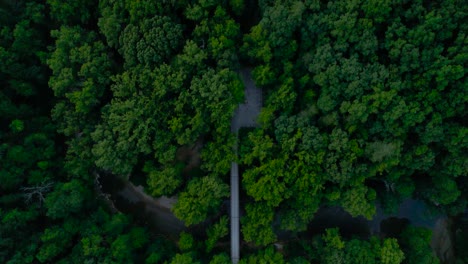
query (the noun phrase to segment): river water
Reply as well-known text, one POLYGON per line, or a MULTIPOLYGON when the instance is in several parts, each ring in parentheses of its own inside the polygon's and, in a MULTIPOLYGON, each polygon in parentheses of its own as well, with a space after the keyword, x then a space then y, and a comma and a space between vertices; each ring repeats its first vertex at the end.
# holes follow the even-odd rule
MULTIPOLYGON (((299 237, 309 238, 315 235, 322 234, 326 228, 338 227, 344 237, 358 236, 364 239, 371 235, 384 236, 397 236, 407 224, 428 228, 433 231, 432 247, 434 251, 441 259, 445 260, 453 258, 453 241, 450 229, 450 221, 445 215, 433 215, 422 201, 413 199, 406 199, 400 205, 397 211, 392 214, 386 214, 381 206, 377 205, 376 215, 370 221, 362 217, 353 217, 339 207, 327 207, 319 209, 311 222, 307 231, 299 234, 299 237)), ((141 186, 137 187, 130 182, 119 179, 115 176, 108 174, 101 178, 102 192, 110 194, 111 200, 118 211, 131 215, 139 224, 150 227, 153 232, 177 240, 180 232, 188 230, 184 223, 175 217, 170 210, 175 202, 175 198, 162 197, 157 199, 145 194, 141 186)), ((279 241, 287 241, 292 235, 286 232, 278 232, 279 241)), ((204 225, 209 226, 208 221, 204 225)))
POLYGON ((367 237, 371 235, 378 235, 391 236, 399 232, 399 227, 403 228, 406 224, 433 229, 438 221, 446 218, 442 215, 435 215, 430 212, 422 201, 411 199, 405 199, 400 205, 396 213, 390 214, 386 214, 378 203, 376 206, 376 213, 372 220, 368 220, 363 217, 353 217, 340 207, 325 207, 318 210, 310 224, 307 233, 310 235, 320 234, 327 228, 339 227, 343 235, 347 237, 355 235, 362 237, 367 237))
POLYGON ((183 222, 174 216, 171 209, 176 200, 175 198, 162 197, 160 198, 154 198, 146 194, 141 186, 136 187, 134 184, 129 181, 119 179, 115 176, 108 174, 102 177, 101 183, 103 192, 110 194, 110 198, 117 210, 130 215, 139 223, 151 228, 153 232, 171 237, 176 239, 181 232, 187 229, 183 222))

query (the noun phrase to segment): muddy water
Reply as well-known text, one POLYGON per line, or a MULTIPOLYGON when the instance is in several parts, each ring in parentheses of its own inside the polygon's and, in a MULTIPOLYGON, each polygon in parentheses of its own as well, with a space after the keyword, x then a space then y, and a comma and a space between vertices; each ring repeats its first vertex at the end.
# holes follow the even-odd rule
POLYGON ((321 208, 315 215, 313 220, 309 225, 313 233, 319 233, 327 228, 334 227, 338 227, 343 231, 344 235, 357 235, 361 236, 378 235, 392 235, 398 232, 398 226, 402 226, 408 224, 415 226, 424 227, 431 229, 435 229, 437 222, 446 218, 444 215, 435 215, 428 210, 424 202, 412 199, 407 199, 400 204, 398 211, 393 214, 386 214, 383 210, 380 205, 377 205, 377 210, 375 215, 370 221, 362 217, 353 217, 348 213, 339 207, 335 207, 321 208))
POLYGON ((412 199, 406 199, 400 203, 397 213, 391 214, 385 214, 381 206, 379 205, 376 206, 377 209, 376 214, 373 219, 369 223, 371 232, 376 234, 386 231, 381 229, 382 225, 382 221, 390 218, 397 219, 406 219, 408 223, 415 226, 428 228, 432 230, 435 226, 437 221, 442 218, 446 218, 444 216, 439 214, 435 214, 429 210, 423 201, 412 199))
POLYGON ((142 186, 136 187, 130 182, 124 182, 124 188, 116 194, 127 201, 127 206, 139 205, 143 207, 143 216, 146 216, 152 225, 160 232, 166 234, 178 234, 185 229, 184 223, 175 217, 171 210, 176 200, 175 198, 162 197, 157 199, 145 194, 142 186))
MULTIPOLYGON (((315 214, 314 218, 311 222, 307 231, 299 235, 300 237, 309 238, 323 233, 325 229, 330 228, 338 227, 343 236, 349 238, 353 236, 357 236, 365 239, 371 235, 375 235, 381 237, 396 236, 402 232, 405 227, 410 224, 414 226, 427 228, 433 231, 431 246, 434 252, 443 263, 451 263, 454 257, 454 253, 453 236, 451 230, 451 221, 447 216, 430 212, 426 205, 422 201, 413 199, 407 199, 402 202, 399 207, 397 212, 393 214, 386 214, 378 204, 376 214, 370 221, 362 217, 353 217, 348 213, 339 207, 334 207, 322 208, 315 214)), ((288 236, 283 236, 280 239, 288 240, 288 236)))
POLYGON ((174 198, 162 197, 157 199, 145 194, 142 186, 136 187, 131 182, 118 179, 116 176, 108 175, 103 176, 101 181, 103 192, 110 194, 110 198, 117 210, 124 213, 132 215, 137 222, 151 227, 154 232, 168 236, 175 237, 181 232, 186 230, 184 223, 175 217, 171 210, 172 207, 177 200, 174 198))
MULTIPOLYGON (((307 231, 299 236, 309 237, 322 233, 327 228, 339 227, 345 237, 357 236, 365 238, 371 235, 384 236, 393 235, 400 232, 407 224, 428 228, 433 231, 431 246, 438 257, 445 263, 449 263, 454 254, 453 245, 453 239, 450 229, 450 221, 446 216, 431 214, 422 201, 407 199, 401 203, 397 212, 393 214, 385 214, 379 205, 376 214, 370 221, 362 217, 353 217, 342 209, 338 207, 322 208, 317 212, 307 231)), ((118 210, 124 213, 131 214, 135 220, 152 228, 153 231, 176 239, 180 232, 187 230, 183 222, 176 218, 170 210, 177 200, 173 198, 163 197, 156 199, 146 194, 141 186, 136 187, 131 182, 119 180, 107 176, 102 179, 104 192, 111 194, 111 199, 118 210)), ((288 234, 279 235, 280 240, 288 240, 288 234)))

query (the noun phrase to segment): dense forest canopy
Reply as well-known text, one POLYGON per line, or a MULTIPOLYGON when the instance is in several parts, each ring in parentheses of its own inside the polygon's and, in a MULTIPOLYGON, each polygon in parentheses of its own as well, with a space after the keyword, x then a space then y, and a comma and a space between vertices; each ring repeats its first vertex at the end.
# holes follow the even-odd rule
MULTIPOLYGON (((186 0, 14 1, 2 0, 0 8, 0 263, 230 263, 228 243, 229 223, 225 202, 229 196, 229 174, 231 162, 236 161, 241 168, 242 209, 241 228, 244 245, 241 263, 440 263, 430 246, 432 230, 407 225, 398 234, 362 237, 344 235, 335 227, 314 235, 306 231, 320 207, 341 207, 352 216, 370 219, 376 214, 376 203, 392 213, 404 199, 420 199, 430 210, 449 217, 466 214, 468 189, 468 119, 466 106, 468 101, 468 7, 463 1, 451 0, 426 1, 420 0, 374 1, 186 0), (171 211, 190 228, 176 237, 164 236, 133 215, 115 210, 101 188, 101 174, 121 182, 141 178, 146 192, 154 197, 175 196, 179 198, 171 211), (231 120, 238 105, 244 102, 244 87, 239 70, 250 68, 256 86, 262 89, 264 100, 258 128, 243 130, 237 135, 231 132, 231 120), (185 149, 199 149, 200 163, 195 165, 180 153, 185 149), (283 242, 277 235, 286 231, 293 238, 283 242), (272 245, 279 241, 286 245, 281 251, 272 245)), ((468 262, 466 223, 453 228, 457 264, 468 262)))

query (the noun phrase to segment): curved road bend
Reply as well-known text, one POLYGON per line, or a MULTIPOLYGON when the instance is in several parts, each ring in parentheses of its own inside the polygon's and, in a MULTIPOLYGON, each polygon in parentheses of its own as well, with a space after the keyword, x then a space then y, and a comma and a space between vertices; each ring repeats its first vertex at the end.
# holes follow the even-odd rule
MULTIPOLYGON (((260 112, 262 105, 262 91, 255 86, 251 76, 250 69, 245 68, 240 71, 241 78, 245 86, 244 94, 245 96, 245 100, 244 104, 240 104, 236 110, 231 121, 231 132, 237 134, 239 129, 243 127, 258 127, 257 118, 260 112)), ((232 263, 237 264, 240 258, 240 238, 239 193, 239 174, 238 165, 236 162, 232 162, 231 167, 231 173, 230 177, 231 181, 231 210, 230 214, 231 224, 231 255, 232 263)), ((235 145, 233 150, 237 153, 237 145, 235 145)))

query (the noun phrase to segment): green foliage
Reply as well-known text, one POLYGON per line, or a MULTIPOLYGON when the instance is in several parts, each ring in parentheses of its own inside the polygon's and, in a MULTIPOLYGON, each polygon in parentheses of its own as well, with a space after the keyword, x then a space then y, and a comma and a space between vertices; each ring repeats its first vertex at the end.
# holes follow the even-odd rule
POLYGON ((363 186, 359 186, 361 187, 355 189, 349 190, 344 192, 342 199, 343 208, 347 211, 353 216, 363 215, 368 219, 372 219, 373 215, 374 215, 376 210, 374 205, 370 202, 374 201, 376 195, 374 189, 368 189, 363 186))
POLYGON ((99 8, 100 14, 99 19, 97 24, 99 28, 101 33, 105 36, 108 47, 119 48, 119 37, 122 30, 125 19, 124 12, 124 5, 123 1, 103 0, 99 2, 99 8))
POLYGON ((280 59, 288 59, 293 55, 297 48, 296 40, 292 37, 300 24, 302 19, 302 14, 305 10, 305 7, 303 3, 299 1, 291 1, 288 3, 282 3, 276 0, 274 5, 265 8, 262 19, 259 24, 253 27, 250 34, 246 36, 245 40, 244 49, 247 54, 250 58, 254 58, 268 64, 272 57, 280 59), (281 21, 281 23, 274 23, 274 21, 281 21))
MULTIPOLYGON (((150 88, 154 86, 163 89, 177 88, 180 82, 174 82, 168 86, 170 75, 164 75, 168 73, 172 74, 171 68, 166 65, 161 65, 161 67, 152 71, 148 68, 139 67, 130 70, 114 77, 114 82, 112 89, 115 95, 116 99, 103 109, 103 122, 97 126, 91 136, 96 143, 93 149, 93 154, 97 157, 96 164, 100 167, 112 171, 117 174, 126 175, 131 172, 138 159, 138 154, 149 154, 152 150, 153 139, 156 147, 160 144, 166 147, 170 138, 162 137, 164 130, 160 132, 161 136, 157 141, 155 138, 156 129, 164 127, 166 122, 167 117, 160 114, 160 111, 166 111, 166 107, 171 107, 171 104, 161 105, 162 109, 148 102, 158 99, 158 93, 153 93, 150 88), (136 91, 141 89, 139 96, 132 97, 136 91)), ((164 151, 157 149, 157 154, 164 151)), ((173 162, 173 157, 169 160, 173 162)))
POLYGON ((226 135, 227 138, 220 136, 218 137, 212 142, 207 143, 204 147, 201 154, 203 159, 202 168, 212 172, 216 175, 223 175, 229 172, 231 167, 232 162, 236 159, 232 146, 235 144, 235 138, 231 135, 226 135))
POLYGON ((244 10, 245 6, 244 0, 230 0, 229 3, 229 4, 233 11, 236 15, 241 15, 244 10))
POLYGON ((366 17, 373 19, 375 22, 380 23, 384 22, 388 17, 392 9, 391 5, 391 1, 367 1, 363 4, 362 8, 366 15, 366 17))
MULTIPOLYGON (((140 227, 131 226, 129 218, 122 214, 110 215, 101 210, 97 210, 84 224, 82 228, 83 232, 79 246, 75 248, 84 257, 82 261, 104 263, 135 263, 135 258, 136 254, 142 254, 140 250, 148 247, 149 239, 148 230, 140 227)), ((149 257, 150 253, 148 253, 145 257, 149 257)), ((164 258, 164 254, 161 254, 161 258, 164 258)))
POLYGON ((394 239, 390 238, 391 239, 385 239, 382 246, 381 245, 380 253, 380 257, 381 263, 390 264, 397 264, 402 262, 405 258, 404 254, 399 248, 398 242, 394 239))
POLYGON ((162 238, 157 238, 152 240, 152 242, 148 247, 147 252, 148 250, 148 256, 145 261, 146 264, 153 264, 160 263, 164 260, 168 260, 169 259, 174 255, 175 255, 176 246, 173 244, 162 238))
POLYGON ((180 234, 179 241, 179 247, 181 251, 189 251, 192 249, 194 249, 195 243, 194 245, 194 240, 193 236, 187 233, 183 232, 180 234))
POLYGON ((88 32, 79 26, 71 27, 63 26, 58 30, 51 31, 51 36, 56 39, 54 50, 47 62, 52 71, 52 75, 49 81, 49 86, 53 89, 55 96, 61 99, 54 108, 52 115, 55 120, 59 122, 59 131, 68 136, 81 132, 87 127, 92 119, 88 116, 94 112, 101 102, 106 87, 109 83, 109 79, 111 63, 107 55, 106 48, 103 43, 97 40, 97 35, 93 32, 88 32))
MULTIPOLYGON (((340 206, 354 216, 362 215, 371 220, 375 212, 374 202, 378 196, 387 205, 396 204, 404 198, 420 197, 444 210, 461 212, 467 198, 462 193, 466 188, 461 179, 466 162, 466 143, 458 136, 467 134, 461 130, 467 97, 449 95, 464 94, 466 81, 459 66, 465 44, 461 46, 459 30, 465 27, 462 18, 466 18, 466 8, 457 3, 440 1, 430 5, 420 2, 403 5, 389 1, 330 1, 325 4, 318 1, 272 1, 259 2, 261 13, 260 21, 244 36, 241 54, 254 66, 253 75, 257 85, 262 86, 265 97, 263 110, 260 117, 262 128, 251 135, 240 149, 240 155, 244 165, 243 184, 251 200, 265 202, 276 210, 282 219, 281 229, 304 230, 319 206, 323 203, 340 206), (369 179, 386 183, 389 188, 387 194, 369 187, 365 184, 369 179), (454 16, 454 8, 463 8, 463 15, 454 16)), ((391 242, 385 242, 381 257, 384 262, 399 262, 403 259, 391 242), (386 256, 386 249, 393 253, 386 256)), ((342 253, 338 252, 330 258, 330 263, 344 262, 342 253)), ((375 259, 370 255, 362 255, 360 259, 375 259)), ((268 219, 270 215, 266 213, 258 218, 268 219)))
POLYGON ((273 231, 272 227, 274 214, 273 208, 266 205, 260 202, 252 204, 247 204, 245 210, 246 208, 246 215, 241 220, 241 229, 244 239, 248 242, 253 242, 258 245, 266 245, 270 244, 276 240, 276 236, 273 231))
POLYGON ((345 243, 342 241, 339 233, 339 229, 335 228, 331 228, 333 229, 327 229, 325 233, 322 237, 323 241, 327 244, 327 246, 332 248, 336 250, 340 250, 344 248, 345 247, 345 243))
POLYGON ((183 254, 176 254, 170 263, 171 264, 200 264, 200 262, 194 260, 194 259, 190 253, 185 253, 183 254))
POLYGON ((228 196, 229 187, 218 179, 213 177, 206 176, 201 178, 196 178, 190 181, 185 191, 181 192, 176 203, 172 209, 175 215, 180 219, 184 221, 187 226, 197 224, 203 221, 219 207, 222 201, 221 199, 228 196))
POLYGON ((125 59, 125 64, 127 68, 140 64, 152 66, 157 65, 167 60, 173 51, 177 50, 180 46, 182 38, 182 26, 173 22, 169 17, 163 16, 154 16, 153 18, 141 20, 138 24, 130 24, 125 28, 120 37, 119 41, 121 49, 119 51, 125 59))
MULTIPOLYGON (((96 184, 91 149, 92 143, 90 133, 99 119, 100 108, 108 96, 105 91, 110 83, 110 71, 115 61, 111 61, 112 55, 97 33, 88 30, 96 20, 89 1, 69 3, 47 1, 48 7, 33 1, 13 3, 1 3, 0 14, 9 13, 13 15, 1 19, 0 40, 0 84, 3 88, 0 94, 0 122, 4 125, 0 130, 1 183, 0 190, 0 263, 138 263, 150 255, 145 253, 149 241, 148 230, 130 225, 130 219, 119 214, 112 216, 101 210, 101 199, 94 193, 96 184), (55 123, 50 120, 51 102, 55 103, 53 114, 55 123), (65 137, 56 134, 57 128, 65 137)), ((171 256, 162 254, 161 260, 168 260, 171 256)), ((171 244, 165 240, 163 244, 171 244)))
POLYGON ((127 235, 120 235, 113 241, 110 248, 111 252, 111 256, 119 262, 130 262, 131 260, 131 252, 129 247, 127 246, 130 242, 130 237, 127 235))
POLYGON ((352 239, 346 243, 345 259, 352 260, 357 263, 370 264, 374 264, 379 262, 376 260, 377 254, 372 244, 365 241, 360 240, 356 239, 352 239))
POLYGON ((403 253, 400 249, 396 239, 392 238, 389 238, 381 240, 376 237, 372 237, 368 240, 363 240, 355 238, 348 240, 344 240, 341 236, 337 228, 326 229, 324 234, 321 236, 313 239, 311 244, 303 244, 305 250, 313 252, 309 257, 319 261, 319 263, 364 263, 368 264, 385 263, 402 263, 404 257, 403 253))
POLYGON ((341 248, 336 248, 332 243, 332 245, 325 247, 323 251, 325 253, 321 259, 321 263, 329 264, 334 263, 346 263, 345 257, 344 253, 341 248))
POLYGON ((60 24, 65 25, 80 23, 86 23, 90 19, 92 14, 93 2, 89 0, 82 0, 64 3, 60 1, 56 0, 47 0, 47 4, 49 5, 50 9, 50 16, 60 24))
POLYGON ((183 165, 176 165, 172 167, 165 167, 162 171, 158 170, 151 165, 151 163, 146 163, 143 170, 148 176, 147 182, 148 186, 151 190, 151 194, 156 197, 164 195, 169 195, 173 194, 176 189, 181 185, 181 173, 183 169, 183 165))
POLYGON ((229 234, 228 223, 228 219, 226 216, 222 216, 220 220, 207 230, 207 235, 208 237, 205 243, 206 245, 206 251, 208 252, 212 251, 212 250, 218 241, 220 239, 224 237, 229 234))
POLYGON ((230 258, 226 253, 222 253, 222 254, 215 255, 209 263, 210 264, 227 264, 231 263, 231 259, 230 258))
POLYGON ((249 256, 240 260, 239 263, 244 264, 252 264, 256 263, 267 264, 282 264, 286 263, 282 254, 278 252, 275 252, 274 248, 271 245, 264 250, 260 251, 257 253, 249 256))
POLYGON ((131 241, 130 246, 135 249, 139 249, 146 245, 149 241, 148 236, 148 234, 144 228, 139 227, 135 227, 130 230, 129 234, 131 241))
POLYGON ((278 206, 284 198, 287 198, 293 194, 288 190, 284 181, 286 176, 284 171, 285 165, 285 159, 276 159, 263 164, 263 165, 245 173, 243 177, 243 182, 247 189, 247 193, 255 199, 255 201, 266 201, 268 206, 278 206))
POLYGON ((20 120, 16 119, 12 121, 9 126, 11 130, 13 133, 17 133, 23 131, 24 129, 24 122, 20 120))
POLYGON ((48 195, 45 201, 45 205, 47 209, 47 215, 53 219, 60 218, 64 218, 70 216, 70 214, 75 214, 83 210, 86 205, 86 200, 89 199, 91 194, 89 190, 83 183, 78 180, 74 180, 64 183, 58 184, 55 188, 55 190, 48 195))
POLYGON ((417 263, 426 264, 436 264, 440 263, 439 259, 435 256, 431 247, 431 240, 432 234, 431 230, 419 227, 408 226, 404 231, 401 236, 400 243, 405 254, 405 261, 410 264, 417 263))
MULTIPOLYGON (((193 78, 190 85, 190 89, 184 91, 180 94, 181 99, 178 103, 182 104, 182 108, 176 107, 176 111, 191 109, 197 109, 192 114, 186 117, 188 122, 185 126, 183 124, 177 126, 173 125, 172 133, 179 135, 177 139, 179 144, 187 144, 196 140, 201 135, 208 132, 209 125, 213 126, 213 132, 223 135, 230 132, 230 121, 237 103, 234 96, 239 93, 239 89, 241 89, 242 85, 239 78, 236 73, 226 68, 218 71, 209 69, 198 78, 193 78)), ((175 118, 171 121, 175 122, 175 118)))
MULTIPOLYGON (((102 209, 98 174, 104 172, 127 178, 133 174, 146 175, 147 190, 154 196, 176 195, 180 198, 172 211, 188 225, 196 225, 211 216, 218 218, 221 203, 229 194, 225 180, 232 162, 237 160, 241 167, 243 189, 247 195, 246 215, 241 219, 244 239, 258 245, 268 245, 276 240, 275 231, 304 232, 320 206, 340 206, 352 215, 373 218, 377 196, 387 210, 407 198, 420 198, 451 216, 466 210, 467 132, 466 124, 467 86, 467 5, 460 1, 295 1, 263 0, 256 3, 240 0, 218 1, 211 0, 183 1, 82 0, 69 2, 49 0, 42 3, 35 1, 3 1, 0 5, 0 159, 0 263, 196 263, 198 258, 215 263, 230 262, 227 255, 214 250, 216 243, 228 233, 226 216, 206 230, 207 240, 199 244, 194 235, 189 242, 180 239, 182 254, 168 241, 137 225, 124 214, 108 214, 102 209), (238 104, 244 101, 244 88, 237 70, 248 65, 256 84, 262 88, 264 99, 259 128, 240 139, 238 158, 232 146, 238 141, 231 131, 231 119, 238 104), (387 186, 386 192, 370 187, 369 182, 381 182, 387 186), (206 254, 198 254, 196 245, 206 245, 206 254), (247 11, 254 15, 246 21, 239 21, 247 11)), ((337 230, 327 230, 323 236, 302 244, 307 254, 291 256, 291 263, 439 263, 429 249, 430 232, 409 227, 399 239, 401 250, 395 239, 345 240, 337 230)), ((284 257, 270 247, 241 259, 245 263, 284 263, 284 257)))
POLYGON ((211 1, 200 1, 200 3, 193 6, 189 6, 186 10, 186 15, 188 19, 200 21, 192 33, 197 41, 197 43, 202 43, 202 48, 206 48, 209 55, 215 59, 219 68, 237 67, 237 49, 241 35, 240 26, 234 19, 230 18, 225 7, 221 5, 217 5, 217 2, 211 1))
MULTIPOLYGON (((48 163, 53 164, 57 160, 55 146, 54 142, 49 138, 50 134, 45 128, 43 132, 34 133, 28 129, 25 138, 20 138, 24 135, 19 134, 18 137, 18 144, 11 143, 2 145, 3 158, 5 165, 0 168, 0 178, 2 181, 2 185, 0 189, 7 190, 13 190, 23 183, 33 185, 40 184, 51 179, 52 174, 50 170, 46 170, 41 166, 48 163)), ((50 122, 50 120, 46 119, 39 119, 36 121, 45 122, 50 122)), ((52 165, 50 169, 55 168, 57 165, 52 165)))
POLYGON ((51 261, 57 256, 65 251, 71 246, 72 242, 73 230, 66 230, 60 226, 56 226, 45 230, 44 234, 41 237, 41 241, 43 244, 40 249, 36 256, 38 260, 42 263, 51 261))
POLYGON ((187 40, 183 49, 182 53, 178 54, 175 58, 175 63, 174 63, 177 68, 181 69, 185 72, 191 74, 197 74, 203 71, 205 67, 205 63, 208 56, 207 52, 203 49, 198 46, 193 40, 187 40))

